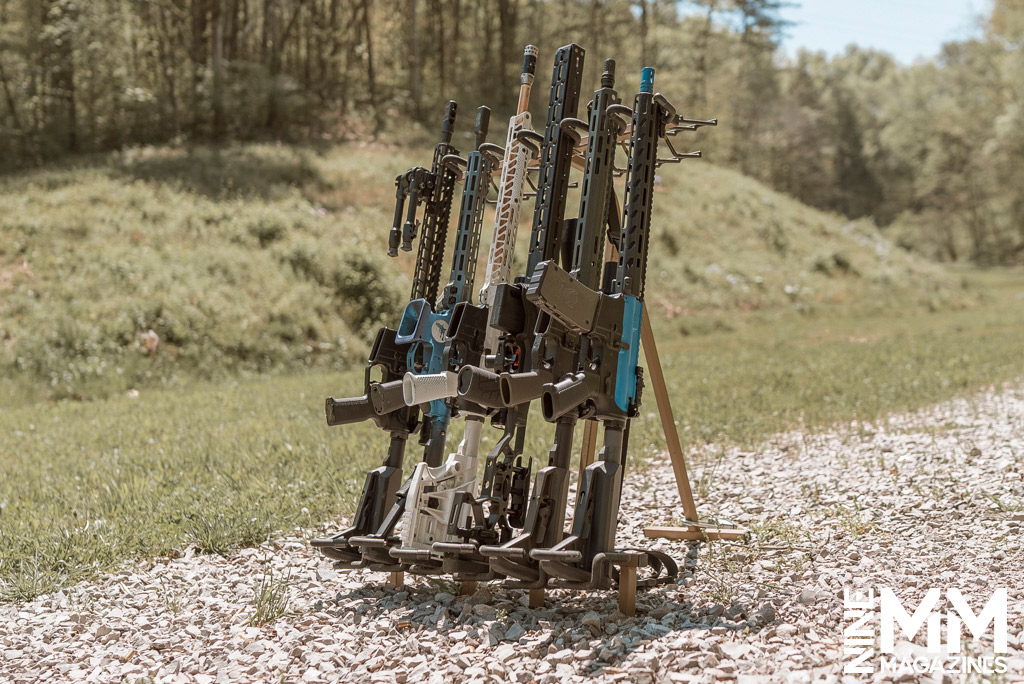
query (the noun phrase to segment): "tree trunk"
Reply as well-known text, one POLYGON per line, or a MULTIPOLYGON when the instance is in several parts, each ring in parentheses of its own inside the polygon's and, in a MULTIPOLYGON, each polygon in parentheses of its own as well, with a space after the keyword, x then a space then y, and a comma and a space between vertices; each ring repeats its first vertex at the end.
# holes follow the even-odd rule
POLYGON ((707 100, 708 60, 713 23, 713 14, 717 8, 717 0, 711 0, 707 6, 706 18, 702 29, 698 36, 698 40, 695 49, 697 57, 695 72, 694 87, 695 98, 694 103, 698 109, 706 108, 707 100))
POLYGON ((14 127, 19 134, 23 133, 22 125, 14 97, 12 93, 8 79, 4 70, 2 60, 0 60, 0 84, 3 88, 9 111, 14 127))
POLYGON ((444 19, 445 15, 443 9, 441 0, 431 0, 431 12, 436 21, 436 29, 435 42, 437 49, 437 57, 439 86, 439 90, 442 99, 447 98, 447 67, 445 25, 444 19))
POLYGON ((372 28, 370 16, 370 0, 363 0, 363 27, 367 50, 367 77, 369 94, 374 114, 374 136, 376 137, 382 127, 382 106, 378 98, 376 78, 374 66, 374 58, 372 42, 372 28))
POLYGON ((206 40, 208 0, 192 0, 191 30, 192 106, 192 129, 193 135, 199 135, 203 127, 203 109, 201 97, 201 90, 204 70, 207 60, 207 45, 206 40))
POLYGON ((420 33, 419 8, 418 0, 407 0, 407 12, 409 16, 411 31, 409 38, 409 87, 413 116, 417 119, 421 118, 422 112, 422 69, 420 45, 420 33))
POLYGON ((642 66, 649 66, 651 63, 648 48, 648 26, 649 22, 648 13, 648 4, 647 0, 639 0, 638 4, 640 11, 640 34, 641 56, 641 62, 642 66))
POLYGON ((161 66, 161 72, 166 84, 171 111, 173 132, 177 135, 181 133, 181 121, 179 108, 173 51, 174 42, 168 25, 166 9, 162 5, 157 8, 159 20, 159 28, 160 34, 156 42, 158 56, 161 66))
POLYGON ((451 0, 451 10, 450 15, 453 19, 453 23, 451 47, 449 56, 450 62, 450 72, 454 77, 458 72, 459 47, 461 36, 461 13, 460 0, 451 0))
POLYGON ((515 0, 499 0, 499 27, 500 43, 499 66, 500 102, 505 105, 513 104, 517 96, 509 77, 510 72, 509 67, 516 64, 517 46, 515 42, 516 14, 515 0))
POLYGON ((225 21, 224 33, 226 40, 224 47, 223 58, 230 62, 236 58, 238 50, 239 16, 240 4, 239 0, 231 0, 226 14, 225 21))
POLYGON ((215 0, 213 73, 212 107, 213 111, 213 137, 218 140, 223 139, 225 132, 225 119, 223 94, 224 82, 223 68, 224 28, 224 0, 215 0))

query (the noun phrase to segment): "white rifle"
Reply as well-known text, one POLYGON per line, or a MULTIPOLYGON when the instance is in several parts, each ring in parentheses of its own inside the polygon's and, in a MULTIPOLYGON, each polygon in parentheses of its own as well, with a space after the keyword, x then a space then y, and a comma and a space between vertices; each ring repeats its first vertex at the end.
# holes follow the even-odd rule
MULTIPOLYGON (((526 184, 527 167, 539 149, 529 138, 540 138, 533 130, 528 108, 538 52, 536 46, 528 45, 525 50, 517 114, 510 119, 501 168, 494 225, 484 280, 479 297, 480 307, 460 307, 453 316, 449 334, 454 342, 448 346, 449 369, 441 373, 425 374, 407 373, 403 380, 404 400, 410 406, 458 397, 458 369, 464 364, 480 365, 486 355, 494 352, 499 332, 480 320, 480 312, 485 313, 493 303, 497 285, 510 282, 518 221, 526 184), (479 349, 479 342, 465 346, 459 344, 460 329, 464 332, 475 327, 477 332, 470 337, 479 337, 479 331, 483 329, 483 348, 479 349), (467 317, 460 313, 476 313, 476 326, 470 325, 467 317)), ((450 522, 457 521, 458 528, 469 525, 471 511, 467 504, 458 504, 463 510, 453 511, 457 501, 475 498, 478 486, 478 455, 482 428, 489 411, 474 405, 459 405, 459 414, 465 416, 464 436, 457 449, 440 466, 432 467, 419 463, 409 481, 401 549, 392 549, 391 555, 403 561, 421 562, 430 560, 429 550, 434 543, 457 540, 450 532, 450 522)))

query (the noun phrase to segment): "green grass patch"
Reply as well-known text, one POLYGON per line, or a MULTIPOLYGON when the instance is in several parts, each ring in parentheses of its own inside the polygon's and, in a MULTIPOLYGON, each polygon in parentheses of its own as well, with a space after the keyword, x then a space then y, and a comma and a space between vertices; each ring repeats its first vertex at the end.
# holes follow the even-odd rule
MULTIPOLYGON (((0 405, 15 406, 27 401, 104 398, 133 388, 184 387, 194 381, 315 369, 342 370, 360 364, 379 322, 395 321, 407 296, 414 255, 384 256, 393 211, 395 174, 430 159, 430 149, 351 145, 319 148, 272 145, 138 149, 77 159, 24 174, 0 176, 0 405)), ((648 293, 656 316, 678 319, 689 335, 733 329, 736 311, 795 311, 805 315, 840 307, 870 313, 909 307, 939 310, 975 301, 979 295, 946 272, 889 244, 868 221, 853 222, 806 207, 732 171, 697 162, 663 169, 657 186, 648 293)), ((517 263, 524 263, 532 204, 525 212, 517 263)), ((491 220, 489 208, 480 260, 486 259, 491 220)), ((579 197, 571 195, 567 214, 574 215, 579 197)))
POLYGON ((844 309, 807 316, 788 310, 733 316, 734 330, 684 337, 672 334, 673 325, 686 327, 689 321, 654 321, 655 331, 663 342, 662 359, 673 393, 673 402, 684 440, 713 442, 734 441, 753 446, 767 434, 795 427, 828 425, 836 421, 877 418, 888 412, 913 409, 989 383, 1024 376, 1024 354, 1020 353, 1024 330, 1024 274, 1019 271, 995 271, 970 274, 971 288, 989 292, 985 305, 930 313, 915 309, 899 312, 858 314, 844 309))
MULTIPOLYGON (((225 553, 298 526, 309 527, 351 510, 366 471, 381 460, 387 436, 369 425, 327 429, 322 414, 323 397, 356 392, 361 374, 350 371, 195 385, 186 389, 159 389, 92 402, 43 403, 0 411, 0 438, 5 448, 0 463, 0 589, 6 599, 25 599, 92 576, 128 559, 175 553, 190 543, 210 553, 225 553)), ((655 320, 678 423, 686 442, 736 442, 752 445, 770 433, 795 427, 817 428, 852 419, 875 419, 1024 375, 1020 341, 1024 335, 1024 274, 1012 271, 964 274, 991 292, 985 305, 933 313, 917 309, 901 317, 754 313, 738 318, 734 332, 687 336, 673 330, 673 321, 655 320)), ((651 392, 632 431, 630 454, 634 464, 664 448, 651 392)), ((534 413, 527 452, 543 464, 553 430, 534 413)), ((672 500, 666 502, 666 523, 678 513, 672 500)), ((493 444, 498 431, 488 431, 485 446, 493 444)), ((460 438, 457 420, 449 443, 460 438)), ((417 457, 411 448, 407 469, 417 457)))

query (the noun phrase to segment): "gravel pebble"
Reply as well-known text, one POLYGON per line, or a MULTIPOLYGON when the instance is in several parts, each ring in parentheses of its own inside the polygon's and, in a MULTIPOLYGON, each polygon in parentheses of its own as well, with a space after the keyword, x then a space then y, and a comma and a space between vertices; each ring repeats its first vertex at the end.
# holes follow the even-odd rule
POLYGON ((493 583, 466 598, 447 580, 410 578, 400 591, 385 585, 385 574, 337 571, 303 541, 339 525, 339 520, 224 557, 185 553, 179 557, 123 566, 119 571, 21 604, 0 604, 0 681, 191 682, 214 684, 266 681, 341 682, 590 682, 856 683, 842 672, 843 589, 849 587, 886 585, 913 606, 931 585, 978 587, 985 598, 995 586, 1009 589, 1010 681, 1024 681, 1024 553, 1020 546, 1024 507, 1024 390, 1017 384, 872 423, 857 422, 814 434, 796 431, 776 435, 753 450, 713 444, 690 452, 694 483, 701 482, 700 513, 708 519, 741 520, 753 531, 749 544, 692 544, 642 538, 645 524, 668 524, 681 516, 670 465, 665 455, 630 473, 623 489, 619 544, 662 549, 683 561, 678 582, 638 593, 636 618, 619 615, 614 593, 548 590, 544 610, 528 610, 525 593, 493 583), (253 588, 268 571, 288 579, 288 614, 263 627, 251 625, 253 588))

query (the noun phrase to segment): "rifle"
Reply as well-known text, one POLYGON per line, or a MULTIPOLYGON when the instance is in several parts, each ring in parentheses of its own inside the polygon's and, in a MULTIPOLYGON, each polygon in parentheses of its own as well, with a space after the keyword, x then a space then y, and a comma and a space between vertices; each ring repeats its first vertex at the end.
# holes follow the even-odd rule
POLYGON ((431 569, 430 546, 436 540, 443 540, 450 515, 459 513, 452 504, 456 493, 475 491, 477 467, 476 457, 483 417, 467 417, 466 434, 456 453, 451 454, 444 463, 434 462, 432 455, 435 444, 443 448, 452 410, 438 386, 443 388, 446 375, 440 372, 448 367, 450 360, 445 354, 447 333, 455 307, 468 301, 473 288, 484 207, 492 173, 505 151, 486 142, 490 109, 479 107, 476 126, 476 149, 463 161, 445 157, 446 164, 465 163, 464 188, 449 280, 436 305, 437 313, 433 313, 425 300, 412 301, 407 305, 397 339, 410 342, 409 364, 412 369, 406 373, 403 382, 403 398, 407 405, 424 405, 425 421, 429 420, 433 432, 425 450, 425 460, 416 467, 407 485, 406 521, 401 548, 390 549, 390 556, 402 562, 418 563, 421 571, 431 569), (427 383, 416 383, 419 377, 427 378, 427 383))
MULTIPOLYGON (((353 567, 362 567, 365 563, 360 553, 349 545, 349 539, 374 532, 387 523, 386 519, 400 495, 399 488, 406 444, 410 435, 420 429, 419 407, 394 404, 394 387, 398 387, 400 397, 401 380, 407 370, 410 344, 398 341, 396 329, 382 327, 377 333, 364 372, 364 392, 362 396, 339 399, 329 397, 324 401, 328 426, 343 425, 369 420, 390 434, 388 452, 381 466, 367 473, 351 527, 331 536, 312 540, 311 544, 333 559, 353 567), (373 368, 381 369, 381 382, 370 381, 373 368)), ((445 108, 440 142, 435 146, 433 162, 429 172, 417 166, 396 178, 396 206, 394 222, 389 235, 389 254, 404 233, 411 240, 415 238, 417 209, 422 205, 424 209, 423 230, 411 292, 412 300, 436 295, 440 270, 437 265, 443 252, 450 214, 456 175, 442 164, 443 158, 458 153, 451 143, 457 107, 455 101, 449 101, 445 108)))
MULTIPOLYGON (((517 112, 509 121, 495 212, 495 219, 484 281, 476 307, 468 301, 455 304, 444 353, 445 371, 435 375, 406 374, 406 401, 412 403, 443 397, 451 399, 457 396, 456 371, 466 365, 480 366, 498 345, 498 331, 487 324, 488 311, 494 300, 497 286, 510 280, 516 234, 527 177, 527 164, 540 151, 534 142, 541 139, 533 130, 528 106, 536 69, 537 48, 529 45, 525 48, 517 112)), ((511 533, 511 525, 521 522, 529 480, 530 466, 523 466, 521 457, 526 415, 514 408, 488 409, 465 399, 456 401, 457 411, 466 416, 466 436, 459 449, 460 453, 471 451, 475 457, 482 420, 490 414, 493 425, 503 428, 504 434, 488 455, 479 497, 469 488, 461 488, 450 496, 439 485, 434 496, 445 498, 429 511, 439 521, 447 513, 447 537, 437 534, 431 549, 434 555, 444 557, 446 568, 463 578, 488 579, 486 560, 476 556, 476 545, 481 541, 494 542, 511 533), (470 509, 472 524, 463 511, 467 505, 470 509), (472 543, 457 543, 459 538, 472 543)))
MULTIPOLYGON (((612 577, 607 555, 613 550, 630 417, 634 417, 640 404, 643 382, 638 360, 648 254, 655 168, 666 161, 657 159, 658 142, 677 118, 675 108, 661 95, 653 92, 654 69, 646 68, 642 71, 640 92, 634 97, 624 211, 617 264, 610 262, 604 288, 599 289, 563 271, 554 261, 543 264, 536 272, 526 297, 564 326, 585 337, 576 371, 543 387, 542 408, 547 421, 566 416, 595 418, 604 422, 604 443, 597 460, 584 470, 570 535, 549 549, 536 548, 530 553, 546 574, 566 579, 570 584, 597 587, 610 587, 612 577)), ((652 551, 652 566, 674 576, 675 563, 668 557, 652 551)), ((594 258, 596 249, 591 249, 587 258, 594 258)))
MULTIPOLYGON (((492 364, 500 373, 465 367, 459 372, 460 396, 479 400, 485 405, 489 398, 482 390, 497 380, 503 406, 515 406, 524 416, 531 400, 537 396, 551 368, 573 360, 571 340, 557 339, 548 328, 549 318, 541 315, 535 306, 524 297, 526 285, 522 278, 513 283, 498 285, 489 323, 502 333, 492 364)), ((543 146, 527 273, 544 261, 558 257, 563 239, 564 213, 574 150, 581 137, 565 120, 573 120, 578 106, 584 51, 580 46, 572 44, 559 49, 556 55, 543 146)), ((522 565, 528 549, 535 545, 550 546, 560 540, 566 504, 569 460, 575 421, 560 420, 556 428, 556 448, 549 453, 548 465, 537 473, 521 533, 499 545, 482 545, 478 552, 487 559, 492 572, 528 582, 541 580, 536 569, 522 565)))

